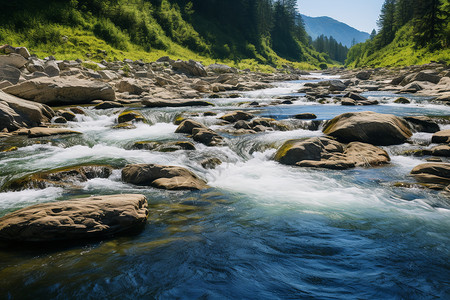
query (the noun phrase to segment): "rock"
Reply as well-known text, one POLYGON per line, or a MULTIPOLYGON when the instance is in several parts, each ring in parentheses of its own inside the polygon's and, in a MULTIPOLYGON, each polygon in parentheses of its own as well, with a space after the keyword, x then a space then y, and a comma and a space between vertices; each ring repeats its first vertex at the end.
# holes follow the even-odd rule
POLYGON ((319 83, 320 86, 328 86, 328 88, 330 92, 339 91, 343 91, 347 88, 343 82, 339 80, 330 80, 328 81, 324 81, 319 83))
POLYGON ((60 69, 55 61, 51 60, 46 62, 44 69, 44 73, 45 73, 51 77, 55 77, 60 75, 60 69))
POLYGON ((192 136, 195 142, 196 141, 204 144, 207 146, 215 146, 222 145, 223 143, 223 137, 218 134, 214 131, 208 128, 194 128, 192 131, 192 136))
POLYGON ((410 123, 415 130, 419 132, 435 133, 439 131, 440 129, 439 125, 432 120, 431 118, 424 116, 408 116, 403 118, 410 123))
POLYGON ((246 121, 251 119, 255 116, 251 114, 243 111, 234 111, 236 112, 228 113, 218 119, 224 120, 231 123, 238 122, 236 121, 242 120, 246 121))
POLYGON ((450 145, 438 145, 440 146, 433 147, 431 150, 433 156, 448 157, 450 157, 450 145))
POLYGON ((352 99, 354 100, 357 101, 365 101, 369 100, 367 98, 355 93, 351 92, 348 93, 343 97, 352 99))
POLYGON ((392 85, 398 85, 404 80, 405 76, 406 75, 401 75, 397 77, 396 77, 393 79, 392 80, 390 83, 392 85))
POLYGON ((409 75, 404 78, 401 83, 402 86, 406 86, 408 84, 413 82, 418 81, 430 82, 436 84, 441 80, 441 77, 437 75, 432 71, 421 71, 421 72, 409 75))
POLYGON ((421 85, 416 82, 413 82, 407 85, 401 90, 399 91, 402 93, 415 93, 424 89, 421 85))
MULTIPOLYGON (((118 82, 115 86, 118 91, 118 92, 122 93, 127 92, 131 94, 139 95, 143 93, 144 89, 138 81, 133 79, 127 79, 129 78, 121 80, 119 83, 118 82)), ((109 99, 112 100, 114 99, 109 99)))
POLYGON ((416 167, 411 171, 411 175, 412 175, 420 182, 425 183, 442 185, 442 188, 450 184, 450 164, 446 163, 426 163, 420 165, 416 167))
POLYGON ((5 88, 13 85, 12 83, 6 80, 2 80, 4 81, 0 81, 0 90, 1 90, 5 88))
POLYGON ((212 64, 207 67, 207 70, 212 72, 220 74, 227 73, 235 73, 238 71, 234 68, 230 67, 226 65, 220 64, 212 64))
POLYGON ((64 124, 68 122, 67 121, 64 117, 60 116, 55 116, 57 117, 53 118, 52 123, 60 124, 64 124))
POLYGON ((41 103, 53 105, 62 105, 85 104, 89 103, 93 100, 115 100, 115 94, 113 88, 108 84, 100 82, 79 79, 71 78, 36 78, 4 89, 4 91, 21 98, 41 103))
POLYGON ((386 151, 373 145, 357 142, 350 143, 345 147, 338 142, 332 139, 324 137, 312 138, 301 140, 292 140, 285 143, 277 152, 274 159, 283 164, 292 165, 296 165, 302 167, 311 167, 341 170, 356 167, 369 167, 390 163, 390 158, 386 151))
POLYGON ((208 129, 206 126, 196 121, 194 121, 190 119, 183 120, 176 130, 175 133, 180 133, 191 134, 193 133, 193 129, 197 128, 201 128, 208 129))
POLYGON ((0 67, 0 81, 6 80, 12 84, 17 84, 19 81, 21 74, 20 70, 17 67, 7 65, 5 66, 0 67))
POLYGON ((215 106, 211 103, 206 101, 200 100, 178 99, 167 99, 169 100, 161 99, 144 99, 141 103, 147 107, 180 107, 201 106, 215 106))
POLYGON ((3 52, 7 54, 14 53, 18 54, 27 59, 30 57, 30 54, 27 48, 25 47, 14 47, 7 44, 5 45, 0 46, 0 51, 3 50, 3 52))
POLYGON ((135 149, 144 150, 149 150, 161 152, 173 152, 181 150, 196 150, 194 144, 188 141, 180 141, 161 143, 163 142, 146 141, 142 141, 144 142, 138 142, 133 145, 134 150, 135 149))
POLYGON ((383 114, 372 112, 357 112, 355 113, 346 113, 338 116, 326 123, 323 132, 326 134, 336 138, 340 141, 345 143, 357 141, 377 145, 389 145, 400 144, 406 141, 412 134, 408 127, 407 123, 403 120, 393 115, 383 114))
POLYGON ((218 166, 222 164, 222 161, 220 159, 216 158, 210 158, 203 160, 201 163, 202 167, 206 169, 214 169, 218 166))
POLYGON ((114 101, 104 101, 94 106, 94 109, 104 109, 119 108, 124 107, 124 105, 118 102, 114 101))
POLYGON ((37 72, 44 72, 45 66, 44 68, 44 63, 42 60, 34 58, 33 58, 28 62, 27 66, 27 70, 32 73, 37 72))
POLYGON ((121 194, 117 195, 99 196, 61 201, 36 205, 19 210, 0 218, 0 239, 19 242, 45 242, 87 239, 107 237, 135 229, 140 228, 145 225, 148 215, 147 200, 144 195, 121 194))
POLYGON ((236 129, 251 129, 250 124, 249 126, 249 122, 243 120, 239 120, 239 121, 235 123, 233 127, 236 129))
POLYGON ((118 118, 118 122, 119 124, 128 122, 133 121, 143 121, 145 120, 143 116, 139 113, 134 111, 126 111, 119 114, 118 118))
POLYGON ((7 130, 11 132, 20 128, 38 126, 45 122, 49 122, 54 115, 54 113, 52 109, 45 105, 25 100, 8 94, 0 90, 0 131, 7 130))
POLYGON ((356 74, 356 78, 362 80, 366 80, 370 79, 371 73, 367 71, 362 71, 356 74))
POLYGON ((90 179, 99 178, 107 178, 111 175, 113 170, 112 167, 105 165, 86 165, 84 166, 65 167, 47 171, 34 173, 8 182, 2 187, 1 191, 19 191, 27 189, 44 189, 50 187, 74 187, 76 183, 86 182, 90 179))
POLYGON ((206 182, 190 171, 184 168, 175 166, 164 166, 153 164, 137 164, 135 165, 127 165, 122 171, 122 180, 127 183, 145 186, 151 186, 162 189, 173 190, 200 190, 208 188, 206 182))
POLYGON ((348 98, 342 98, 341 101, 341 105, 346 106, 356 106, 356 102, 357 103, 355 100, 348 98))
POLYGON ((74 113, 70 111, 63 110, 58 113, 68 121, 73 121, 77 118, 76 117, 75 113, 74 113))
POLYGON ((0 55, 0 67, 7 66, 7 65, 15 67, 20 69, 21 68, 27 63, 27 59, 26 59, 21 55, 14 53, 10 53, 12 54, 4 55, 0 55))
POLYGON ((70 111, 76 114, 85 115, 85 112, 80 108, 76 107, 73 107, 69 108, 70 111))
POLYGON ((98 73, 101 77, 102 79, 109 80, 114 80, 120 78, 120 76, 116 73, 112 71, 108 70, 99 70, 98 73))
POLYGON ((410 104, 410 100, 406 99, 408 98, 401 97, 399 98, 397 98, 394 102, 394 103, 399 104, 410 104))
POLYGON ((202 77, 207 76, 207 72, 202 64, 193 60, 186 61, 179 60, 171 62, 172 69, 194 76, 197 76, 202 77))
POLYGON ((16 130, 18 131, 15 132, 19 135, 26 135, 30 138, 45 137, 57 135, 79 134, 83 134, 80 132, 64 128, 56 128, 36 127, 32 127, 34 128, 16 130))
POLYGON ((302 114, 298 114, 294 116, 293 117, 293 118, 303 120, 313 119, 317 119, 317 116, 315 114, 311 113, 300 113, 302 114))
POLYGON ((435 133, 432 137, 432 143, 449 143, 450 141, 450 129, 446 129, 448 130, 443 130, 435 133))

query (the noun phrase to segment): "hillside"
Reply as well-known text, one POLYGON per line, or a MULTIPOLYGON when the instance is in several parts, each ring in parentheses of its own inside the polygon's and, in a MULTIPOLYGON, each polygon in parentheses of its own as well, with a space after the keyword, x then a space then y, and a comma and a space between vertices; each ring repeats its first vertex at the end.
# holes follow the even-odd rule
POLYGON ((326 37, 332 36, 336 41, 341 43, 345 46, 350 47, 352 46, 352 41, 354 40, 359 43, 366 41, 370 36, 368 33, 360 31, 346 24, 329 17, 312 17, 301 15, 303 19, 305 26, 306 32, 311 36, 313 40, 321 35, 328 36, 326 37))
POLYGON ((155 60, 161 56, 168 55, 176 58, 201 60, 206 63, 218 61, 241 68, 268 70, 265 66, 279 67, 286 63, 301 68, 316 68, 320 63, 329 62, 308 44, 306 32, 295 20, 295 1, 281 1, 255 0, 251 6, 237 0, 223 2, 200 0, 193 2, 182 0, 105 0, 24 0, 19 3, 10 0, 0 12, 4 24, 0 29, 0 44, 10 44, 16 46, 25 46, 40 57, 54 55, 62 59, 88 58, 96 61, 128 58, 133 59, 155 60))

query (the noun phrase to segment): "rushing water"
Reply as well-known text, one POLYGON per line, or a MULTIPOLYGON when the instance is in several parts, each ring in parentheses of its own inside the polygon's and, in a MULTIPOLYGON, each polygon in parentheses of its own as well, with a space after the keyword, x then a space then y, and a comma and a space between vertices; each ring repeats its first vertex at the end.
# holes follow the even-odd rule
MULTIPOLYGON (((141 109, 149 124, 137 124, 136 129, 111 129, 122 109, 100 111, 85 107, 86 116, 77 115, 78 121, 69 123, 69 127, 82 132, 82 136, 37 139, 39 143, 19 139, 14 142, 22 146, 17 152, 0 153, 0 184, 33 172, 86 163, 107 163, 119 168, 107 179, 92 179, 71 190, 56 188, 0 193, 0 216, 35 203, 62 200, 79 196, 124 193, 143 193, 149 200, 150 214, 147 226, 138 236, 124 237, 80 245, 62 245, 23 247, 0 246, 0 299, 99 298, 226 299, 426 299, 450 297, 450 201, 432 190, 395 188, 393 182, 414 182, 408 175, 413 167, 424 162, 420 158, 401 156, 402 150, 418 148, 410 144, 386 147, 392 158, 392 165, 378 168, 337 171, 298 168, 281 165, 271 160, 275 151, 285 140, 302 137, 320 136, 322 132, 305 130, 286 119, 297 113, 310 112, 317 114, 319 120, 329 119, 344 112, 369 110, 400 115, 450 115, 450 107, 429 104, 427 99, 411 96, 412 103, 407 105, 392 104, 397 95, 374 92, 365 94, 380 101, 382 105, 365 107, 345 107, 332 104, 324 105, 308 102, 302 97, 292 105, 270 106, 252 109, 255 114, 274 117, 291 125, 291 131, 263 133, 236 137, 226 134, 227 146, 210 148, 196 143, 197 150, 165 153, 129 149, 134 142, 147 140, 160 141, 189 139, 183 135, 174 133, 176 126, 171 123, 182 112, 199 114, 193 117, 217 130, 216 117, 203 117, 201 112, 235 110, 243 102, 270 103, 276 96, 295 95, 305 81, 278 83, 275 88, 247 93, 240 99, 214 99, 217 106, 212 108, 168 109, 141 109), (209 182, 211 189, 199 192, 172 192, 134 186, 120 182, 120 168, 128 163, 153 163, 188 167, 209 182), (216 157, 225 162, 214 170, 205 170, 199 162, 208 157, 216 157)), ((416 133, 412 139, 418 142, 430 142, 431 134, 416 133)))

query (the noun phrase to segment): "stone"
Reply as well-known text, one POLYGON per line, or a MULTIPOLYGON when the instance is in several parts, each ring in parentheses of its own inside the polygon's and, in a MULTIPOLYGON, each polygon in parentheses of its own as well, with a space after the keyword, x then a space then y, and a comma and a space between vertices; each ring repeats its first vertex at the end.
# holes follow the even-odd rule
POLYGON ((2 80, 1 82, 0 80, 0 90, 1 90, 5 88, 14 85, 11 82, 6 80, 2 80))
POLYGON ((378 147, 374 146, 370 144, 358 142, 352 142, 345 147, 344 154, 346 161, 349 161, 353 163, 358 167, 366 167, 382 165, 390 163, 390 157, 386 151, 378 147))
POLYGON ((420 182, 425 183, 442 185, 444 189, 445 187, 450 184, 450 163, 426 163, 415 167, 411 172, 411 174, 415 178, 420 182))
POLYGON ((53 110, 48 106, 19 98, 8 94, 0 90, 0 131, 6 130, 10 132, 21 128, 37 126, 50 121, 54 114, 53 110))
POLYGON ((238 122, 236 121, 242 120, 246 121, 251 119, 255 116, 251 114, 243 111, 236 111, 224 115, 218 119, 224 120, 231 123, 238 122))
POLYGON ((132 165, 127 165, 122 171, 122 180, 127 183, 143 186, 150 186, 162 189, 173 190, 200 190, 208 188, 207 183, 189 170, 178 166, 165 166, 153 164, 136 164, 132 165))
POLYGON ((371 73, 368 71, 361 71, 356 74, 356 78, 362 80, 366 80, 370 79, 371 73))
POLYGON ((343 82, 339 80, 327 80, 329 81, 324 81, 319 83, 320 86, 328 86, 329 91, 332 92, 339 91, 343 91, 347 88, 343 82))
POLYGON ((50 187, 74 187, 76 183, 81 183, 96 178, 107 178, 112 174, 113 168, 106 165, 83 165, 81 166, 65 167, 42 172, 34 173, 8 182, 2 187, 1 191, 19 191, 27 189, 44 189, 50 187))
POLYGON ((440 146, 433 147, 431 150, 431 152, 433 156, 446 157, 450 157, 450 145, 438 145, 440 146))
POLYGON ((356 141, 376 145, 392 145, 404 143, 412 134, 406 122, 402 119, 393 115, 376 113, 367 111, 368 112, 359 112, 342 114, 327 122, 323 130, 324 133, 336 138, 341 142, 347 143, 356 141))
POLYGON ((76 117, 75 113, 71 112, 72 111, 63 110, 58 113, 68 121, 73 121, 77 118, 76 117))
POLYGON ((348 98, 342 98, 341 101, 341 105, 346 106, 356 106, 356 102, 357 103, 355 100, 348 98))
POLYGON ((397 98, 394 102, 394 103, 399 104, 410 104, 410 100, 406 99, 408 98, 401 97, 399 98, 397 98))
POLYGON ((354 100, 357 101, 365 101, 369 100, 367 98, 355 93, 351 92, 348 93, 343 97, 352 99, 354 100))
POLYGON ((0 55, 0 67, 6 66, 7 65, 15 67, 20 69, 21 68, 27 63, 27 59, 26 59, 21 55, 14 53, 10 53, 12 54, 4 55, 0 55))
POLYGON ((55 61, 51 60, 49 61, 47 61, 44 68, 44 73, 45 73, 51 77, 55 77, 60 75, 60 69, 55 61))
POLYGON ((402 93, 415 93, 424 89, 420 84, 416 82, 412 82, 404 87, 404 88, 399 91, 402 93))
POLYGON ((140 228, 145 225, 148 215, 148 206, 145 195, 125 194, 120 195, 97 196, 86 198, 82 198, 35 205, 14 212, 0 218, 0 239, 18 242, 46 242, 90 239, 108 237, 140 228))
POLYGON ((441 77, 437 75, 432 71, 422 71, 417 73, 411 74, 405 77, 400 84, 403 86, 405 86, 410 83, 417 81, 430 82, 436 84, 441 80, 441 77))
POLYGON ((139 95, 143 93, 144 89, 138 81, 133 79, 132 79, 127 78, 122 80, 118 83, 115 86, 118 92, 122 93, 127 92, 131 94, 139 95))
POLYGON ((128 122, 133 121, 143 121, 145 120, 143 116, 139 113, 134 111, 126 111, 119 114, 118 118, 118 122, 119 124, 128 122))
POLYGON ((184 141, 164 142, 145 141, 141 142, 137 142, 133 145, 133 149, 145 150, 149 150, 161 152, 173 152, 181 150, 186 150, 190 151, 192 150, 196 150, 196 149, 193 143, 188 141, 184 141))
POLYGON ((114 101, 104 101, 94 106, 94 109, 104 109, 119 108, 124 107, 124 105, 118 102, 114 101))
POLYGON ((202 167, 206 169, 214 169, 218 166, 222 164, 222 161, 220 159, 216 158, 210 158, 203 160, 201 163, 202 167))
POLYGON ((249 126, 249 122, 243 120, 239 120, 239 121, 235 123, 233 127, 236 129, 251 129, 250 124, 249 126))
POLYGON ((432 120, 431 118, 424 116, 408 116, 403 118, 411 124, 412 128, 419 132, 435 133, 439 131, 440 129, 439 125, 432 120))
POLYGON ((142 104, 146 106, 147 107, 181 107, 202 106, 215 106, 211 103, 206 101, 201 100, 179 99, 155 99, 147 98, 142 101, 142 104))
POLYGON ((5 65, 7 66, 4 66, 0 67, 0 81, 6 80, 7 81, 14 85, 18 83, 21 75, 21 73, 19 69, 13 66, 5 65))
POLYGON ((120 78, 120 76, 113 71, 109 70, 101 70, 97 72, 101 77, 102 79, 109 80, 114 80, 120 78))
POLYGON ((194 121, 190 119, 183 120, 176 130, 175 133, 179 133, 192 134, 194 128, 201 128, 208 129, 208 127, 207 127, 201 123, 194 121))
POLYGON ((448 130, 443 130, 435 133, 432 137, 432 143, 449 143, 450 141, 450 129, 446 129, 448 130))
POLYGON ((173 69, 190 75, 195 76, 202 77, 207 76, 207 72, 202 64, 193 60, 186 61, 179 60, 171 62, 171 65, 173 69))
POLYGON ((63 124, 67 123, 67 121, 64 117, 60 116, 56 116, 56 117, 52 119, 52 123, 59 124, 63 124))
POLYGON ((302 113, 300 114, 294 115, 293 118, 301 120, 304 120, 317 119, 317 116, 315 114, 311 113, 302 113))
POLYGON ((4 91, 15 96, 40 103, 52 105, 63 105, 86 104, 94 100, 115 100, 115 94, 113 88, 109 84, 105 83, 80 79, 74 78, 36 78, 4 89, 4 91))
POLYGON ((57 128, 37 127, 33 127, 31 128, 25 129, 21 129, 17 130, 17 134, 20 135, 26 135, 30 138, 45 137, 57 135, 79 134, 83 134, 80 132, 76 131, 65 128, 57 128))
POLYGON ((226 65, 220 64, 212 64, 207 67, 207 70, 218 74, 229 73, 236 73, 237 71, 236 69, 226 65))
POLYGON ((196 141, 204 144, 207 146, 215 146, 222 145, 223 143, 223 137, 218 134, 214 131, 208 128, 194 128, 192 131, 192 138, 196 141))

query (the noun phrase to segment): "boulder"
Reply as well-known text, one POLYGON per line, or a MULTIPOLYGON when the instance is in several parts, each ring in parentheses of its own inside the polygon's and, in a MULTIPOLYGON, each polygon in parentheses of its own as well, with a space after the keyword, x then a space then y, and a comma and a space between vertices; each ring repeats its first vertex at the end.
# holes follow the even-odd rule
POLYGON ((127 92, 131 94, 139 95, 143 93, 144 89, 138 81, 133 79, 132 79, 127 78, 122 80, 118 83, 115 86, 118 92, 122 93, 127 92))
POLYGON ((343 91, 347 88, 345 84, 342 81, 338 80, 329 80, 327 81, 319 82, 319 85, 322 86, 327 86, 329 91, 332 92, 339 91, 343 91))
POLYGON ((72 111, 62 110, 63 111, 59 111, 59 114, 67 120, 70 121, 74 121, 76 119, 76 115, 72 111))
POLYGON ((426 70, 417 73, 411 74, 405 77, 400 84, 403 86, 405 86, 410 83, 417 81, 430 82, 436 84, 441 80, 441 77, 437 75, 434 71, 430 71, 426 70))
POLYGON ((435 133, 432 137, 432 143, 449 143, 450 141, 450 129, 446 129, 448 130, 443 130, 435 133))
POLYGON ((194 121, 190 119, 183 120, 176 130, 175 133, 179 133, 192 134, 194 128, 201 128, 208 129, 208 127, 207 127, 201 123, 194 121))
POLYGON ((17 68, 21 68, 27 63, 27 59, 26 59, 21 55, 14 53, 10 53, 12 54, 4 55, 0 55, 0 67, 6 66, 7 65, 12 66, 17 68))
POLYGON ((6 130, 13 131, 20 128, 38 126, 45 122, 49 122, 54 115, 54 113, 52 109, 45 105, 25 100, 8 94, 0 90, 0 131, 6 130))
POLYGON ((8 182, 2 187, 1 191, 18 191, 28 189, 44 189, 50 187, 73 187, 77 183, 85 182, 90 179, 99 178, 107 178, 111 175, 113 170, 112 167, 105 165, 85 165, 83 166, 65 167, 42 172, 34 173, 8 182))
POLYGON ((197 76, 202 77, 207 76, 207 73, 203 65, 199 62, 192 60, 186 61, 179 60, 171 62, 171 65, 173 69, 193 76, 197 76))
POLYGON ((58 65, 55 60, 51 60, 46 62, 44 69, 44 73, 45 73, 50 77, 56 77, 60 75, 60 69, 58 65))
POLYGON ((223 143, 223 137, 218 134, 214 131, 208 128, 194 128, 192 131, 192 138, 196 141, 204 144, 207 146, 215 146, 222 145, 223 143))
POLYGON ((104 101, 100 103, 96 105, 95 105, 94 109, 104 109, 119 108, 124 107, 124 105, 118 102, 114 101, 104 101))
POLYGON ((311 113, 300 113, 302 114, 298 114, 294 116, 293 117, 293 118, 302 120, 313 119, 317 119, 317 116, 315 114, 311 113))
POLYGON ((345 143, 357 141, 377 145, 391 145, 404 143, 412 134, 406 121, 393 115, 374 113, 376 112, 357 112, 353 113, 346 113, 338 116, 326 123, 323 132, 326 134, 336 138, 340 141, 345 143))
POLYGON ((173 190, 200 190, 208 188, 206 182, 190 171, 184 168, 175 166, 165 166, 153 164, 136 164, 134 165, 127 165, 122 171, 122 180, 127 183, 145 186, 151 186, 162 189, 173 190))
POLYGON ((368 71, 361 71, 356 74, 356 78, 362 80, 366 80, 370 79, 371 73, 368 71))
POLYGON ((435 156, 446 157, 450 157, 450 145, 438 145, 440 146, 433 147, 431 150, 432 155, 435 156))
POLYGON ((418 83, 416 82, 412 82, 404 87, 404 88, 399 91, 402 93, 415 93, 424 89, 424 87, 418 83))
POLYGON ((214 157, 212 158, 208 158, 202 161, 201 164, 203 168, 208 169, 214 169, 218 166, 222 164, 222 161, 219 159, 214 157))
POLYGON ((345 147, 344 155, 346 161, 354 163, 358 167, 366 167, 382 165, 390 163, 390 157, 386 151, 378 147, 374 146, 370 144, 358 142, 352 142, 345 147))
POLYGON ((225 73, 236 73, 237 71, 236 69, 226 65, 220 64, 212 64, 207 67, 207 70, 212 72, 220 74, 225 73))
POLYGON ((27 59, 31 56, 27 48, 25 47, 14 47, 7 44, 5 45, 0 46, 0 51, 3 50, 3 52, 7 54, 14 53, 18 54, 27 59))
POLYGON ((137 142, 133 145, 133 149, 145 150, 149 150, 163 152, 173 152, 181 150, 196 150, 196 149, 193 143, 188 141, 184 141, 164 142, 144 141, 142 142, 137 142))
POLYGON ((87 239, 107 237, 142 227, 146 222, 148 215, 148 206, 146 197, 142 195, 122 194, 118 195, 99 196, 61 201, 36 205, 19 210, 0 218, 0 239, 18 242, 45 242, 87 239))
POLYGON ((246 121, 251 119, 255 116, 251 114, 243 111, 234 111, 236 112, 228 113, 218 119, 224 120, 231 123, 238 122, 236 121, 242 120, 246 121))
POLYGON ((143 121, 145 120, 143 116, 139 113, 134 111, 127 111, 120 113, 118 117, 118 122, 119 124, 128 122, 133 121, 143 121))
POLYGON ((19 69, 13 66, 5 65, 7 66, 4 66, 0 67, 0 81, 6 80, 7 81, 14 85, 18 83, 21 75, 21 73, 19 69))
POLYGON ((439 131, 440 129, 439 125, 432 120, 431 118, 424 116, 408 116, 403 118, 410 123, 415 130, 419 132, 435 133, 439 131))
POLYGON ((450 163, 426 163, 420 165, 416 167, 411 171, 411 175, 412 175, 420 182, 432 184, 442 185, 442 188, 450 184, 450 163))
POLYGON ((4 91, 21 98, 45 104, 56 105, 62 105, 85 104, 89 103, 94 100, 115 100, 115 94, 113 88, 108 84, 100 82, 73 78, 36 78, 4 89, 4 91))
POLYGON ((407 100, 409 99, 402 97, 397 98, 394 102, 394 103, 399 104, 410 104, 410 100, 407 100))
POLYGON ((68 122, 67 121, 64 117, 60 116, 57 116, 52 119, 52 123, 60 124, 64 124, 68 122))
POLYGON ((155 99, 147 98, 142 101, 142 104, 146 106, 147 107, 180 107, 201 106, 213 106, 213 104, 209 102, 201 100, 178 99, 167 99, 169 100, 161 99, 155 99))
POLYGON ((348 93, 343 97, 352 99, 354 100, 357 101, 365 101, 369 100, 367 98, 355 93, 351 92, 348 93))
POLYGON ((81 134, 83 133, 76 131, 65 128, 56 128, 36 127, 32 127, 34 128, 24 129, 20 129, 15 132, 19 135, 25 135, 31 138, 45 137, 57 135, 81 134))

